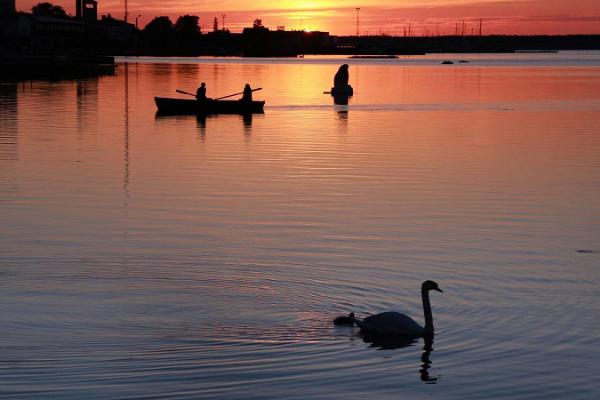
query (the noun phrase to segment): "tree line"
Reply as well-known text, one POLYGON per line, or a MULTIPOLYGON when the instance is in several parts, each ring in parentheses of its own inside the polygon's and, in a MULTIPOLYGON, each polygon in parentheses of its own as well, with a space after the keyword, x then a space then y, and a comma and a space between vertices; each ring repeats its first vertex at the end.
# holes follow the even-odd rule
POLYGON ((199 17, 192 15, 183 15, 178 18, 174 24, 168 16, 158 16, 148 23, 141 32, 140 43, 143 48, 155 53, 171 52, 197 54, 201 49, 200 39, 202 33, 199 24, 199 17))
MULTIPOLYGON (((209 39, 203 38, 198 16, 185 14, 178 17, 174 24, 168 16, 158 16, 151 20, 142 30, 137 32, 138 36, 138 50, 149 54, 164 55, 196 55, 208 52, 225 53, 231 52, 235 53, 239 52, 237 41, 227 30, 219 29, 216 17, 213 22, 213 30, 215 34, 209 39)), ((60 6, 45 1, 32 6, 31 12, 35 15, 59 18, 73 18, 60 6)), ((102 23, 114 25, 125 22, 114 19, 109 15, 102 18, 102 23)))

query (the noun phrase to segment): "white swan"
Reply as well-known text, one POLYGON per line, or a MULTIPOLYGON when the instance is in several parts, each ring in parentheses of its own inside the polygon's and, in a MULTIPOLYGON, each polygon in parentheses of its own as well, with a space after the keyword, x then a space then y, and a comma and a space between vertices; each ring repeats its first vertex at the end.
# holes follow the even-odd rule
POLYGON ((359 326, 363 332, 367 333, 393 335, 422 336, 432 336, 434 332, 432 313, 429 298, 429 291, 434 290, 444 293, 439 288, 436 282, 428 280, 422 284, 421 290, 425 321, 425 326, 422 327, 410 317, 401 313, 395 312, 385 312, 370 316, 361 321, 355 318, 352 312, 347 318, 359 326))

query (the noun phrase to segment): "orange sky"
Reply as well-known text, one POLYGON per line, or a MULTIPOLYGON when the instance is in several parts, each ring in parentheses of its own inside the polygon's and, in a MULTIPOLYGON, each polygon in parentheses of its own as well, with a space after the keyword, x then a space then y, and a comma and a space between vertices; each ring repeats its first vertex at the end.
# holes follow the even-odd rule
MULTIPOLYGON (((320 1, 270 0, 128 0, 131 23, 141 13, 140 25, 144 25, 157 15, 168 15, 174 20, 180 15, 188 13, 201 16, 200 24, 211 30, 213 19, 216 15, 221 23, 221 14, 226 14, 225 26, 235 32, 250 25, 255 18, 262 18, 264 25, 273 29, 280 24, 289 29, 306 29, 328 31, 334 34, 356 34, 356 7, 360 7, 360 31, 362 35, 380 33, 401 34, 410 23, 412 32, 417 35, 425 32, 445 34, 454 33, 456 23, 465 20, 468 32, 479 29, 479 19, 483 18, 483 33, 502 34, 555 34, 600 33, 600 0, 390 0, 324 0, 320 1)), ((115 17, 122 17, 124 13, 124 0, 99 0, 99 14, 111 13, 115 17)), ((63 6, 69 13, 74 14, 75 0, 56 0, 52 3, 63 6)), ((25 12, 40 0, 17 0, 17 8, 25 12)))

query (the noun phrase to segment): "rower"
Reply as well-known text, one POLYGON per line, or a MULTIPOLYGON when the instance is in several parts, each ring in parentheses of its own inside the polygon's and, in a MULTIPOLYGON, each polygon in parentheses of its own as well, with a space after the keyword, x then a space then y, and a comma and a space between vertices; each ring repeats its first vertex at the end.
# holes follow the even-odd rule
POLYGON ((243 91, 243 95, 241 99, 241 101, 250 102, 252 102, 252 90, 249 84, 246 84, 243 91))
POLYGON ((203 101, 207 100, 206 93, 206 86, 204 82, 202 82, 200 86, 197 90, 196 95, 196 99, 199 101, 203 101))

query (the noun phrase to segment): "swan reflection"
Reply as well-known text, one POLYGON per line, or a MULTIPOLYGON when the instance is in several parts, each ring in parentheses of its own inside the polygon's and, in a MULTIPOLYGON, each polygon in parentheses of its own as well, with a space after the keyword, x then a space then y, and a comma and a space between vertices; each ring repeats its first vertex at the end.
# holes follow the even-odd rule
POLYGON ((429 370, 431 367, 432 361, 430 360, 430 356, 433 351, 433 337, 429 338, 424 338, 424 345, 423 349, 424 351, 421 357, 421 369, 419 370, 421 379, 424 383, 431 384, 435 384, 439 378, 436 376, 429 376, 429 370))
POLYGON ((418 340, 420 336, 404 336, 384 334, 362 332, 361 335, 364 342, 370 344, 369 348, 370 347, 375 348, 379 350, 394 350, 402 348, 408 347, 415 344, 418 340))
MULTIPOLYGON (((378 350, 394 350, 411 346, 417 343, 420 338, 419 336, 404 336, 367 333, 360 333, 364 342, 370 344, 369 348, 374 348, 378 350)), ((438 376, 431 376, 429 372, 432 364, 430 356, 433 351, 433 336, 429 337, 423 337, 424 343, 423 352, 421 356, 421 362, 419 372, 421 381, 427 384, 434 384, 438 381, 438 376)))

